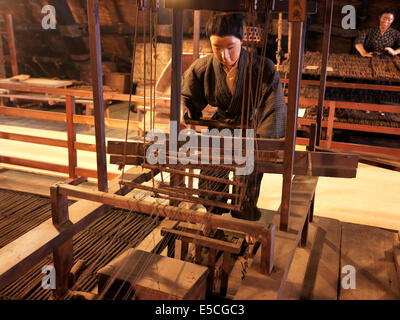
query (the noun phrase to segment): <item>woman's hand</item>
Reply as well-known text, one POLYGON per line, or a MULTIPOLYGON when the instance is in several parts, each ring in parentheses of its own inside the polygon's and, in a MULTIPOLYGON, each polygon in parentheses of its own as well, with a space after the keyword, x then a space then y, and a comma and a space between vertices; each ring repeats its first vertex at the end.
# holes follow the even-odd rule
POLYGON ((186 119, 189 118, 190 112, 188 108, 182 104, 181 107, 180 127, 181 129, 185 129, 187 128, 186 119))
POLYGON ((385 50, 390 53, 393 57, 394 56, 399 54, 398 50, 395 50, 389 47, 386 47, 385 50))
POLYGON ((373 53, 371 52, 366 52, 361 54, 363 58, 364 57, 373 57, 373 53))

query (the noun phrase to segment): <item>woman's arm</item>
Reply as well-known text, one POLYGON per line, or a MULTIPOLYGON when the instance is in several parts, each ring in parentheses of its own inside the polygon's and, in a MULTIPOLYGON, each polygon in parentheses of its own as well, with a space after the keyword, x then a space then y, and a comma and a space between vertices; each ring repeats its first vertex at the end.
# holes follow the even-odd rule
POLYGON ((359 52, 362 57, 371 57, 373 56, 371 52, 366 52, 366 51, 362 43, 356 43, 355 46, 356 50, 359 52))
POLYGON ((384 49, 392 55, 392 56, 396 56, 396 55, 400 54, 400 48, 396 50, 392 49, 394 48, 387 47, 384 49))

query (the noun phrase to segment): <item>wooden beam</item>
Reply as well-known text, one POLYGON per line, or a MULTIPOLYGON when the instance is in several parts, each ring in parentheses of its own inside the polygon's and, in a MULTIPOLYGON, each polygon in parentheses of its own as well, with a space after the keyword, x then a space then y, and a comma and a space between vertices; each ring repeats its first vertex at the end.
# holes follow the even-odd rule
POLYGON ((107 169, 106 156, 105 136, 104 113, 103 89, 102 74, 101 42, 100 35, 99 8, 98 0, 88 0, 89 46, 90 44, 91 68, 93 93, 94 111, 95 125, 96 147, 97 158, 98 190, 106 192, 108 191, 107 169))
POLYGON ((174 229, 170 228, 165 228, 161 230, 161 235, 165 236, 169 234, 177 236, 177 239, 187 242, 192 242, 203 247, 213 248, 217 250, 224 251, 235 254, 239 254, 240 253, 242 241, 240 241, 237 243, 229 243, 229 242, 211 238, 192 233, 174 229))
MULTIPOLYGON (((0 163, 5 163, 20 166, 33 168, 42 170, 51 171, 68 174, 69 172, 69 166, 45 162, 19 158, 0 155, 0 163)), ((75 172, 77 176, 81 176, 93 178, 97 177, 97 170, 75 167, 75 172)), ((109 178, 114 178, 119 175, 113 173, 109 173, 109 178)))
MULTIPOLYGON (((376 104, 367 103, 351 102, 342 101, 328 100, 324 100, 324 107, 328 108, 332 103, 336 103, 336 108, 340 108, 356 110, 374 111, 385 112, 398 113, 400 108, 396 105, 376 104)), ((301 97, 299 101, 299 105, 314 106, 318 106, 318 99, 310 99, 301 97)), ((285 101, 287 102, 287 97, 285 97, 285 101)))
POLYGON ((185 221, 189 221, 195 223, 199 223, 215 227, 222 227, 238 231, 250 233, 261 234, 265 233, 265 228, 269 228, 272 226, 261 223, 234 218, 230 218, 206 212, 201 212, 165 205, 155 204, 151 202, 139 200, 118 195, 98 191, 88 190, 81 187, 68 185, 69 184, 60 184, 59 189, 61 194, 84 199, 130 210, 151 214, 153 213, 155 208, 157 208, 157 214, 161 216, 173 217, 173 218, 185 221))
MULTIPOLYGON (((400 128, 392 127, 377 126, 365 125, 355 123, 335 122, 333 124, 333 128, 336 129, 340 129, 354 131, 370 132, 381 133, 396 135, 400 135, 400 128)), ((315 122, 315 120, 307 119, 299 119, 298 123, 302 125, 310 125, 310 124, 315 122)), ((328 127, 328 121, 322 121, 322 127, 328 127)))
POLYGON ((24 142, 51 146, 62 147, 68 147, 67 145, 67 141, 63 140, 49 138, 32 136, 14 133, 4 132, 0 131, 0 139, 5 139, 24 142))
MULTIPOLYGON (((33 110, 0 106, 0 114, 27 118, 48 120, 60 122, 66 122, 66 116, 64 113, 33 110)), ((106 126, 108 127, 126 129, 126 120, 106 118, 104 120, 106 126)), ((73 115, 73 122, 76 124, 94 124, 94 117, 90 116, 78 115, 73 115)), ((132 130, 137 130, 139 126, 137 122, 130 121, 129 125, 132 130)))
MULTIPOLYGON (((331 150, 335 149, 341 152, 348 152, 346 151, 355 152, 362 152, 375 153, 378 155, 386 155, 400 157, 400 149, 391 148, 387 147, 380 147, 368 145, 358 144, 354 144, 341 142, 337 142, 333 141, 331 145, 331 150)), ((303 145, 307 145, 309 138, 297 138, 297 143, 303 145)), ((321 147, 326 147, 326 141, 322 140, 321 143, 321 147)))
POLYGON ((235 1, 227 0, 220 0, 216 1, 212 0, 188 0, 184 1, 178 0, 165 0, 165 7, 170 8, 183 10, 184 9, 202 10, 223 11, 246 11, 245 4, 244 0, 235 1))
MULTIPOLYGON (((114 141, 110 140, 108 143, 108 152, 111 154, 125 154, 132 155, 145 156, 145 150, 143 141, 128 141, 126 144, 126 151, 125 148, 125 141, 114 141)), ((267 151, 284 150, 285 139, 279 139, 251 138, 250 141, 254 139, 254 149, 258 151, 267 151)), ((225 142, 224 141, 225 138, 220 136, 211 136, 197 135, 197 146, 207 145, 213 148, 223 148, 225 142), (215 144, 218 147, 214 147, 215 144)), ((235 140, 238 140, 242 142, 242 150, 246 142, 247 138, 234 138, 236 137, 231 138, 229 137, 228 141, 232 141, 232 145, 233 151, 235 146, 235 140)), ((178 148, 187 142, 185 141, 182 142, 178 141, 178 148)), ((169 149, 169 140, 166 140, 166 149, 169 149)), ((196 137, 191 136, 191 140, 196 137)))
MULTIPOLYGON (((400 92, 400 86, 379 85, 369 84, 355 83, 335 82, 329 81, 325 84, 329 87, 348 88, 355 89, 376 90, 378 90, 400 92)), ((302 79, 301 84, 305 86, 319 86, 320 82, 316 80, 303 80, 302 79)), ((281 79, 282 83, 288 83, 290 79, 281 79)))
MULTIPOLYGON (((77 98, 86 98, 93 99, 93 92, 88 90, 68 88, 51 88, 32 85, 21 84, 13 83, 0 83, 0 88, 5 89, 12 91, 32 92, 37 93, 46 93, 52 95, 56 95, 65 96, 69 95, 74 96, 77 98)), ((113 92, 103 92, 103 99, 108 100, 129 101, 129 94, 124 94, 113 92)), ((169 107, 171 99, 164 97, 155 99, 156 103, 162 106, 167 106, 169 107)), ((136 95, 131 95, 131 101, 143 103, 144 97, 136 95)), ((146 98, 146 101, 150 102, 150 98, 146 98)), ((51 97, 46 100, 53 100, 51 97)))
POLYGON ((4 115, 22 117, 27 118, 48 120, 60 122, 66 122, 66 115, 62 113, 35 110, 31 110, 19 108, 8 107, 0 106, 0 114, 4 115))

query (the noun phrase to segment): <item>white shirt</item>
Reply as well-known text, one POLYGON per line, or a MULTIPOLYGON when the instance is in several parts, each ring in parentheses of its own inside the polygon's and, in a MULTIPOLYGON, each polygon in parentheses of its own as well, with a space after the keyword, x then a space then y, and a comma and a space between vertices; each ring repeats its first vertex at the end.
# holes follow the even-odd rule
POLYGON ((223 68, 226 74, 226 82, 229 89, 232 95, 234 94, 234 91, 236 86, 236 82, 238 71, 238 61, 236 61, 234 65, 229 69, 224 66, 223 68))

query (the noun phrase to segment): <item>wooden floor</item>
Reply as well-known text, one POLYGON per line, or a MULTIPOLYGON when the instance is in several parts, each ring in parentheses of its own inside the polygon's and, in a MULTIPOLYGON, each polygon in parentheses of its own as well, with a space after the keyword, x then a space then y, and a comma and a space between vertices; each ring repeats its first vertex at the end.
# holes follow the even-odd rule
POLYGON ((306 248, 297 248, 285 287, 282 299, 340 300, 400 300, 400 280, 396 271, 393 252, 394 248, 399 246, 399 238, 397 232, 369 226, 341 222, 337 220, 317 216, 310 226, 309 241, 306 248), (348 266, 354 267, 355 275, 355 289, 348 288, 348 266))
MULTIPOLYGON (((323 217, 317 215, 310 225, 308 242, 305 248, 298 247, 294 255, 280 299, 340 300, 355 299, 370 299, 374 300, 389 299, 400 299, 400 288, 397 276, 393 251, 394 247, 399 247, 399 236, 397 231, 363 225, 344 222, 334 219, 323 217), (353 266, 355 271, 355 289, 344 289, 342 285, 343 278, 347 275, 345 266, 353 266)), ((9 189, 48 196, 49 186, 63 178, 53 177, 31 173, 2 169, 0 173, 0 189, 9 189)), ((272 212, 264 210, 262 219, 272 212)), ((94 188, 94 184, 86 183, 85 187, 94 188)), ((260 297, 254 296, 249 299, 260 299, 260 297)), ((251 278, 251 270, 246 275, 251 278)), ((281 241, 278 236, 277 241, 281 241)), ((270 292, 271 296, 275 294, 270 292)))

